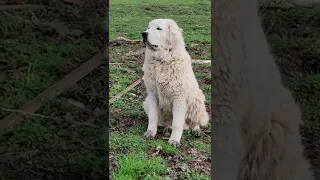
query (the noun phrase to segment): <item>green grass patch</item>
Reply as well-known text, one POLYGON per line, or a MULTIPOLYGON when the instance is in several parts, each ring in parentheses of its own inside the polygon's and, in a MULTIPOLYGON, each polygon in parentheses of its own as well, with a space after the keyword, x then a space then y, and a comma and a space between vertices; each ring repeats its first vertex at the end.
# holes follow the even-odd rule
POLYGON ((190 144, 198 151, 201 153, 203 153, 210 156, 211 152, 211 145, 207 143, 205 143, 201 141, 192 141, 190 144))
POLYGON ((117 163, 116 163, 118 168, 113 172, 111 174, 112 179, 117 180, 132 180, 145 179, 143 180, 160 179, 165 175, 167 170, 167 164, 166 166, 163 159, 159 157, 151 158, 147 158, 142 154, 129 154, 129 155, 117 157, 117 163))
POLYGON ((141 32, 144 31, 147 25, 151 20, 159 18, 171 18, 175 20, 178 24, 184 31, 185 36, 185 40, 187 44, 193 41, 198 41, 205 42, 210 44, 210 25, 211 21, 210 10, 210 1, 188 1, 190 2, 182 1, 162 1, 150 2, 144 1, 140 2, 114 1, 110 1, 110 39, 113 39, 119 36, 122 36, 131 39, 141 39, 141 32), (131 15, 127 16, 128 9, 131 13, 131 15))

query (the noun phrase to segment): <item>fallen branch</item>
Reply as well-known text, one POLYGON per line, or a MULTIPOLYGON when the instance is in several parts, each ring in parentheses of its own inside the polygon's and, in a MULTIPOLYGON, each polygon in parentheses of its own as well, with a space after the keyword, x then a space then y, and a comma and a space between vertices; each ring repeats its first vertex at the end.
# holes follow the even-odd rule
POLYGON ((138 85, 141 81, 141 79, 139 79, 125 89, 109 100, 109 104, 113 102, 119 98, 124 94, 126 93, 138 85))
MULTIPOLYGON (((10 109, 4 109, 4 108, 1 110, 9 112, 13 112, 21 114, 24 116, 32 116, 37 117, 59 121, 59 122, 63 120, 63 119, 57 117, 53 117, 47 116, 41 114, 25 112, 25 111, 10 109)), ((92 124, 87 123, 83 123, 75 121, 65 118, 64 119, 64 120, 68 120, 66 121, 74 124, 82 125, 90 127, 99 128, 99 127, 92 124)))
MULTIPOLYGON (((119 93, 115 96, 113 97, 109 100, 109 104, 113 102, 117 99, 119 98, 126 93, 138 85, 141 81, 141 79, 139 79, 129 86, 124 90, 119 93)), ((191 60, 195 63, 202 64, 211 63, 211 60, 207 60, 193 59, 195 60, 191 60)), ((114 64, 120 64, 118 63, 113 63, 114 64)), ((113 64, 111 63, 109 63, 109 64, 113 64)))
POLYGON ((196 59, 192 59, 193 64, 194 63, 201 64, 210 64, 211 62, 211 60, 206 60, 196 59))
POLYGON ((108 41, 111 42, 109 43, 120 41, 134 42, 141 42, 141 40, 131 40, 123 37, 119 37, 113 40, 108 41))
MULTIPOLYGON (((113 97, 109 100, 109 104, 113 102, 117 99, 121 97, 121 96, 129 91, 139 84, 141 81, 141 79, 139 79, 129 86, 124 90, 113 97)), ((117 38, 109 41, 111 45, 111 43, 117 44, 121 44, 125 42, 134 42, 134 43, 138 42, 140 43, 142 41, 138 40, 133 40, 127 39, 123 37, 119 37, 117 38)), ((211 60, 191 59, 193 63, 202 64, 207 64, 211 63, 211 60)), ((143 48, 135 52, 131 52, 127 54, 129 55, 142 55, 144 53, 143 48)), ((123 63, 109 63, 109 65, 118 65, 123 63)))
POLYGON ((117 45, 130 42, 130 43, 134 43, 138 44, 141 43, 141 40, 133 40, 127 39, 123 37, 119 37, 117 38, 109 41, 110 46, 111 45, 113 45, 117 44, 117 45))
POLYGON ((29 116, 33 116, 42 118, 51 119, 55 119, 49 116, 42 115, 40 114, 27 112, 19 110, 10 109, 6 109, 4 108, 1 110, 9 112, 14 112, 22 114, 29 116))
POLYGON ((28 4, 24 4, 22 5, 0 5, 0 10, 4 10, 2 11, 9 10, 13 10, 28 9, 42 9, 46 7, 43 5, 28 4))
MULTIPOLYGON (((21 111, 29 113, 33 113, 43 106, 45 102, 54 98, 60 94, 66 89, 70 87, 80 80, 84 77, 103 63, 103 53, 99 53, 87 61, 60 80, 55 84, 51 86, 40 94, 30 101, 23 105, 19 111, 21 111)), ((0 121, 0 138, 2 138, 4 134, 8 132, 14 126, 20 123, 24 120, 17 112, 13 112, 0 121)))
MULTIPOLYGON (((115 39, 109 41, 111 45, 112 44, 122 44, 126 42, 135 42, 133 43, 139 42, 140 44, 141 40, 133 40, 127 39, 123 37, 119 37, 115 39)), ((125 55, 130 56, 144 55, 142 54, 146 51, 143 50, 146 48, 141 48, 139 49, 135 52, 130 52, 125 55)), ((192 62, 195 63, 202 64, 211 63, 211 60, 192 59, 192 62)), ((113 64, 118 64, 116 63, 109 63, 110 65, 113 64)))

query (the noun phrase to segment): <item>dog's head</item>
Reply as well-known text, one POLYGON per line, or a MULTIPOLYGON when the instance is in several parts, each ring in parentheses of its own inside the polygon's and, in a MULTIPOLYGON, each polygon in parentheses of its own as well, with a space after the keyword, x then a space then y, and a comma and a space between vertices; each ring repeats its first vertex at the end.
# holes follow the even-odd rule
POLYGON ((147 29, 143 32, 142 33, 143 42, 147 47, 150 50, 155 51, 162 50, 166 50, 171 51, 171 50, 179 47, 183 47, 183 49, 185 45, 183 36, 182 32, 183 32, 181 28, 179 28, 177 24, 174 20, 170 19, 156 19, 150 22, 149 23, 147 29))

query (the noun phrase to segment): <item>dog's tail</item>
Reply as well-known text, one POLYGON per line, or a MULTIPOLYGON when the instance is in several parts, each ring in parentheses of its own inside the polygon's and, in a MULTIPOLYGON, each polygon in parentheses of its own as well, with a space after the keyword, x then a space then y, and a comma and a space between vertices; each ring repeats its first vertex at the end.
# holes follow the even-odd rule
POLYGON ((191 94, 188 99, 188 106, 187 119, 191 120, 191 123, 194 124, 198 124, 201 126, 205 126, 208 124, 209 118, 208 112, 206 110, 205 101, 205 97, 203 93, 200 89, 197 90, 191 94))

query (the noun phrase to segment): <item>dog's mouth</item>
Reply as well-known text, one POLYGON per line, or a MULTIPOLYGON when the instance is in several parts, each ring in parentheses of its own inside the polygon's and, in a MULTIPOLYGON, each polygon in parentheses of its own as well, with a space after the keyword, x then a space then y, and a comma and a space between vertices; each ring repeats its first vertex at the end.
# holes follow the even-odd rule
POLYGON ((143 40, 144 45, 145 45, 151 49, 154 50, 156 50, 154 49, 158 47, 158 45, 154 45, 149 42, 148 40, 144 39, 143 40))

